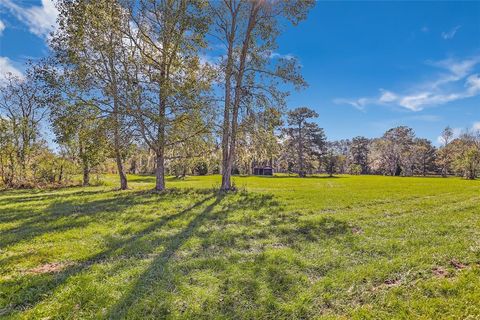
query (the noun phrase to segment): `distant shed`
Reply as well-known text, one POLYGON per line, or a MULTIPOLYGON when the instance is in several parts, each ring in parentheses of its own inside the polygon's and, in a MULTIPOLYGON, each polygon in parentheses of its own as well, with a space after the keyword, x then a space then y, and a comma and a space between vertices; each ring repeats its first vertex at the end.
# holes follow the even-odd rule
POLYGON ((265 166, 267 167, 254 167, 253 170, 254 175, 263 175, 272 176, 273 174, 273 168, 269 166, 265 166))

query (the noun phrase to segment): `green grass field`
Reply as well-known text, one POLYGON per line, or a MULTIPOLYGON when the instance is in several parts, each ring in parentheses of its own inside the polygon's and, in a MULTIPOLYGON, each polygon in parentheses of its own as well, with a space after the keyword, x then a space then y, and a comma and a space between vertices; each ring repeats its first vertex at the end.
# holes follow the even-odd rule
POLYGON ((302 179, 291 177, 236 177, 235 182, 240 191, 235 194, 220 195, 213 191, 219 184, 219 176, 190 177, 185 180, 168 179, 167 185, 172 190, 162 194, 152 193, 153 177, 131 176, 131 190, 124 192, 114 191, 116 181, 114 176, 106 178, 107 186, 56 190, 0 191, 0 318, 25 319, 99 319, 103 318, 154 319, 170 318, 193 319, 412 319, 478 319, 480 315, 480 181, 469 181, 453 178, 411 178, 368 176, 313 177, 302 179))

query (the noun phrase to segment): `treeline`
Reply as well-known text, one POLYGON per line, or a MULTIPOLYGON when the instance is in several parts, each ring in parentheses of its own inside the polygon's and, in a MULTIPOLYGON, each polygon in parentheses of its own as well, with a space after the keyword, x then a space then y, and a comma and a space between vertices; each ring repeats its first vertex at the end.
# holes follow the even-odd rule
POLYGON ((363 137, 356 137, 350 140, 327 141, 324 132, 312 119, 318 116, 314 111, 306 108, 299 108, 288 113, 288 121, 289 127, 283 129, 283 137, 280 141, 280 152, 275 163, 277 171, 286 172, 298 172, 300 176, 310 173, 327 173, 331 175, 336 173, 361 174, 376 174, 396 176, 413 176, 440 175, 444 177, 448 175, 455 175, 474 180, 480 174, 480 131, 466 130, 456 137, 450 127, 445 128, 440 136, 441 146, 437 148, 427 139, 416 137, 414 130, 405 126, 401 126, 390 129, 384 133, 382 137, 370 139, 363 137))
POLYGON ((96 173, 112 172, 118 174, 120 189, 128 189, 127 173, 148 173, 156 176, 155 190, 165 190, 165 175, 184 176, 190 174, 220 173, 222 177, 221 190, 226 191, 234 189, 231 179, 232 173, 249 174, 255 166, 271 166, 281 172, 294 172, 302 176, 315 172, 339 173, 409 175, 416 174, 457 174, 474 179, 478 169, 478 137, 469 132, 455 139, 450 135, 441 149, 435 149, 429 141, 416 138, 412 130, 404 127, 392 129, 379 139, 356 138, 351 141, 328 142, 323 131, 313 120, 318 115, 308 108, 300 108, 285 114, 289 88, 300 89, 306 86, 295 58, 278 54, 276 40, 286 25, 300 23, 314 4, 314 0, 268 1, 234 0, 211 1, 203 0, 142 1, 126 0, 60 0, 57 5, 59 11, 58 28, 49 38, 50 56, 31 64, 23 77, 8 76, 1 84, 0 105, 0 169, 1 183, 8 188, 71 183, 73 175, 81 174, 85 185, 90 184, 96 173), (46 143, 53 137, 56 146, 54 150, 46 143))

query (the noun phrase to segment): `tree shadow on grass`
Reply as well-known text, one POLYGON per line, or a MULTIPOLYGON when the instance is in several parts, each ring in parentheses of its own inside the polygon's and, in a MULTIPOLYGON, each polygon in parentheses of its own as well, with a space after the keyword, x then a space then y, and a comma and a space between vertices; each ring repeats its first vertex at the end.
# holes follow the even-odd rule
MULTIPOLYGON (((126 238, 108 242, 108 248, 90 257, 84 261, 76 263, 54 274, 36 274, 10 279, 3 282, 2 286, 4 293, 0 294, 0 315, 7 315, 27 309, 33 306, 44 299, 69 278, 86 270, 92 266, 118 256, 119 252, 123 250, 127 255, 133 256, 140 253, 136 244, 155 230, 161 228, 171 221, 182 217, 215 196, 205 191, 197 192, 201 199, 185 209, 173 214, 163 216, 126 238)), ((47 221, 53 222, 60 217, 65 217, 72 213, 71 209, 75 208, 79 210, 74 215, 95 217, 122 214, 120 213, 126 209, 139 203, 145 203, 149 201, 174 201, 180 197, 188 196, 191 191, 187 190, 175 190, 161 194, 157 194, 145 191, 133 192, 112 198, 80 203, 76 201, 65 201, 52 204, 47 217, 47 221)), ((25 241, 46 233, 60 232, 68 229, 82 227, 90 222, 84 221, 76 222, 76 217, 70 217, 72 221, 66 221, 59 225, 50 225, 46 223, 42 226, 35 225, 31 222, 25 224, 6 235, 1 234, 2 246, 14 243, 18 240, 25 241)), ((12 259, 5 259, 2 263, 7 264, 12 259)), ((162 240, 157 238, 157 242, 150 245, 157 245, 162 240)))
MULTIPOLYGON (((32 208, 28 206, 25 208, 12 208, 10 213, 0 219, 0 222, 7 222, 22 221, 19 225, 3 231, 0 235, 0 248, 5 248, 12 244, 28 241, 36 237, 50 233, 61 232, 72 229, 84 227, 94 221, 93 216, 97 219, 112 217, 115 213, 120 212, 131 206, 135 205, 145 200, 146 195, 146 191, 137 191, 126 194, 114 194, 106 199, 90 200, 83 198, 78 199, 62 200, 57 196, 59 200, 51 203, 46 209, 39 212, 32 212, 32 208)), ((98 192, 84 192, 72 193, 77 196, 89 196, 98 194, 98 192)))
POLYGON ((138 318, 207 318, 214 317, 237 318, 256 318, 255 310, 266 309, 274 313, 279 310, 277 302, 292 299, 302 289, 309 285, 301 264, 295 256, 295 250, 287 247, 296 241, 321 241, 328 238, 334 239, 348 233, 349 229, 346 223, 330 217, 308 221, 300 221, 284 211, 284 207, 270 194, 245 193, 219 196, 204 209, 182 230, 169 239, 163 251, 155 257, 149 266, 134 282, 130 290, 113 306, 107 317, 111 319, 138 318), (194 296, 182 301, 181 294, 186 292, 195 295, 196 278, 197 272, 220 280, 219 295, 214 298, 194 296), (273 216, 285 216, 281 220, 286 228, 278 228, 278 225, 269 224, 273 216), (195 304, 203 299, 201 310, 189 309, 189 304, 195 304), (194 243, 200 242, 199 246, 183 246, 192 238, 194 243), (268 240, 284 242, 280 249, 268 240), (271 295, 267 300, 263 295, 267 292, 271 295), (253 218, 247 219, 250 214, 253 218))
MULTIPOLYGON (((46 226, 32 229, 28 224, 23 226, 27 238, 31 239, 44 233, 61 231, 65 229, 54 229, 56 220, 64 221, 64 228, 80 226, 75 223, 87 223, 91 220, 115 219, 126 210, 137 205, 163 201, 173 203, 194 197, 189 206, 146 223, 132 232, 119 237, 106 238, 105 249, 81 261, 76 262, 53 274, 38 274, 6 280, 2 285, 7 296, 0 295, 0 315, 11 316, 32 308, 51 297, 55 290, 63 285, 69 286, 68 279, 81 274, 89 274, 92 267, 104 263, 110 274, 127 272, 137 258, 150 264, 127 289, 123 283, 118 289, 123 290, 122 297, 103 315, 115 319, 119 318, 140 317, 147 314, 160 318, 166 317, 179 309, 177 304, 168 297, 176 294, 179 287, 189 287, 189 281, 195 281, 195 271, 204 272, 220 278, 220 300, 203 302, 216 316, 235 317, 244 312, 246 318, 255 316, 251 308, 278 310, 277 301, 292 299, 300 289, 308 285, 302 273, 301 265, 288 246, 293 245, 297 241, 320 241, 326 238, 335 238, 349 232, 347 226, 335 219, 321 219, 306 222, 298 218, 298 213, 288 211, 270 194, 241 193, 223 195, 207 190, 174 190, 159 194, 144 191, 115 194, 110 198, 90 201, 86 199, 79 200, 59 201, 51 205, 47 213, 46 226), (184 247, 193 238, 200 243, 198 247, 184 247), (269 293, 270 302, 263 297, 265 292, 269 293), (270 241, 280 241, 281 248, 270 241), (174 224, 181 225, 175 233, 174 224), (135 313, 142 307, 142 313, 135 313), (153 299, 155 306, 149 305, 153 299), (7 302, 2 306, 2 300, 7 302)), ((179 315, 187 318, 206 317, 207 313, 201 314, 185 306, 186 312, 179 315)), ((68 318, 70 313, 57 315, 68 318)), ((155 207, 147 210, 159 210, 155 207)), ((71 312, 64 308, 62 312, 71 312)))
POLYGON ((170 239, 162 253, 157 256, 146 271, 136 280, 132 288, 129 292, 125 293, 121 300, 114 306, 110 312, 109 318, 117 319, 124 318, 127 314, 130 306, 134 305, 137 301, 142 299, 152 288, 152 284, 156 283, 159 279, 163 277, 165 268, 171 257, 189 238, 202 223, 209 218, 209 216, 214 208, 218 205, 224 196, 225 195, 219 194, 216 197, 214 202, 210 204, 199 214, 195 218, 191 220, 187 227, 170 239))
POLYGON ((336 175, 332 176, 324 175, 319 176, 317 175, 308 175, 304 177, 300 177, 297 175, 283 176, 274 175, 267 178, 278 179, 289 179, 293 178, 304 179, 308 180, 311 179, 336 179, 347 178, 344 176, 340 176, 336 175))
POLYGON ((7 191, 3 194, 0 193, 1 196, 0 201, 0 205, 4 205, 25 203, 57 199, 62 198, 74 196, 92 195, 101 193, 110 192, 109 190, 92 190, 78 189, 78 187, 74 187, 70 188, 62 189, 63 190, 68 190, 68 192, 63 192, 59 194, 56 190, 33 190, 29 191, 23 190, 11 190, 7 191))

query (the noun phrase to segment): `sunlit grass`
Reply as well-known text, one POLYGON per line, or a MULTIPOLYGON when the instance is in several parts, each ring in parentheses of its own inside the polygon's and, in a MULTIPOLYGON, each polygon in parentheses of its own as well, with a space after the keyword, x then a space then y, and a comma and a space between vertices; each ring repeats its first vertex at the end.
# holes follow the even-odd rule
POLYGON ((223 195, 214 191, 221 181, 219 176, 189 177, 184 180, 169 178, 166 185, 172 190, 161 194, 151 192, 155 178, 147 176, 130 176, 130 191, 116 191, 116 176, 107 176, 105 186, 56 190, 4 191, 0 195, 0 318, 137 318, 184 318, 191 319, 234 318, 257 319, 300 318, 463 318, 480 315, 480 181, 469 181, 453 178, 402 178, 371 176, 312 177, 304 179, 292 177, 235 177, 239 193, 223 195))

